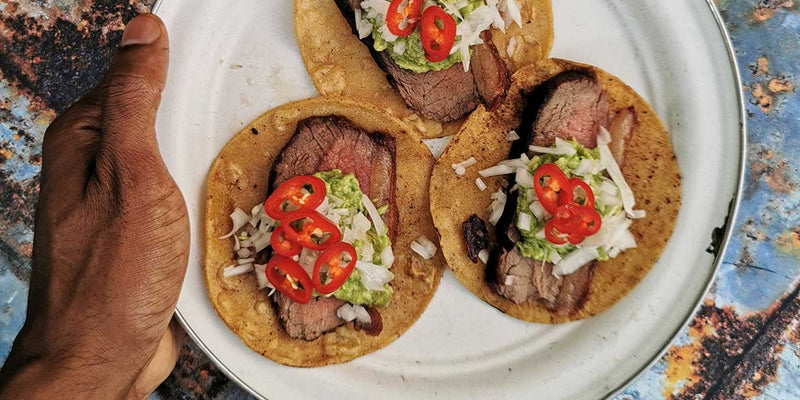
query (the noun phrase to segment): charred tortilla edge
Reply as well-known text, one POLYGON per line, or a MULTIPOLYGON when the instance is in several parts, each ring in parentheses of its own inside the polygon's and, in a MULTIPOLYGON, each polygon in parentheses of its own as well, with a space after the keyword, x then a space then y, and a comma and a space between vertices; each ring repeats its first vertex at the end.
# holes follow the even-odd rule
MULTIPOLYGON (((295 31, 303 61, 314 84, 323 96, 340 96, 355 99, 368 104, 379 104, 390 114, 414 126, 421 136, 428 138, 439 137, 455 134, 464 120, 442 123, 420 117, 408 107, 400 95, 387 80, 386 73, 378 67, 367 48, 352 31, 351 27, 341 13, 334 0, 295 0, 294 7, 295 31)), ((553 27, 552 6, 550 0, 519 0, 523 21, 524 29, 513 23, 505 33, 492 29, 493 41, 501 57, 506 63, 511 73, 528 64, 547 57, 553 44, 553 27), (512 58, 507 55, 508 43, 514 37, 517 43, 512 58)))
POLYGON ((439 283, 445 264, 441 255, 426 261, 410 251, 410 243, 422 234, 436 241, 436 236, 429 210, 428 182, 434 161, 429 151, 409 126, 376 110, 363 107, 353 102, 333 99, 316 98, 287 104, 264 113, 234 136, 226 145, 211 166, 207 179, 204 227, 205 249, 203 275, 211 304, 224 322, 247 346, 269 359, 282 364, 300 367, 311 367, 346 362, 386 346, 407 330, 425 310, 439 283), (396 200, 399 213, 397 236, 393 242, 395 262, 391 269, 396 277, 391 284, 394 290, 392 302, 388 307, 380 310, 383 321, 383 331, 375 337, 356 331, 351 322, 310 342, 290 338, 283 329, 265 290, 258 290, 255 277, 251 274, 228 278, 222 276, 222 268, 234 262, 232 241, 217 239, 231 229, 230 213, 237 207, 246 210, 263 200, 268 190, 268 180, 275 158, 295 132, 297 122, 309 116, 338 115, 348 119, 368 132, 390 135, 396 139, 396 200))
MULTIPOLYGON (((680 172, 665 128, 651 107, 632 89, 616 77, 596 67, 558 59, 549 59, 523 68, 514 75, 508 97, 494 114, 481 109, 472 114, 436 163, 431 179, 431 210, 446 260, 457 279, 468 289, 489 304, 509 315, 522 320, 540 323, 560 323, 587 318, 606 310, 630 292, 646 275, 658 259, 670 237, 680 208, 680 172), (557 315, 538 302, 517 304, 495 293, 485 281, 485 267, 482 263, 474 264, 467 257, 461 224, 474 212, 487 222, 491 193, 500 189, 503 177, 482 178, 489 188, 480 192, 475 183, 479 170, 490 167, 507 158, 511 144, 506 139, 506 133, 520 125, 523 94, 561 72, 576 69, 587 69, 595 72, 603 88, 608 92, 611 112, 633 106, 640 121, 626 146, 626 164, 622 170, 636 197, 636 207, 647 211, 647 218, 634 222, 631 228, 639 247, 624 252, 615 259, 598 263, 586 300, 576 314, 563 316, 557 315), (468 169, 464 176, 454 174, 451 164, 460 162, 472 156, 479 162, 468 169)), ((487 223, 490 237, 494 237, 493 227, 487 223)))

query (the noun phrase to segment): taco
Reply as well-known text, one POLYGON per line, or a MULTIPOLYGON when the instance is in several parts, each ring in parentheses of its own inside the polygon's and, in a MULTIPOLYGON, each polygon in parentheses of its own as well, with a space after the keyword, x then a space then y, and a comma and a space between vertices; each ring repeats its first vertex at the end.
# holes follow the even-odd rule
POLYGON ((439 283, 445 262, 435 254, 435 234, 428 208, 427 184, 433 163, 429 151, 404 123, 381 113, 350 102, 319 98, 291 103, 266 112, 230 140, 213 163, 207 179, 204 277, 211 302, 224 323, 249 347, 273 361, 292 366, 310 367, 344 362, 379 349, 399 337, 422 314, 439 283), (428 251, 417 254, 410 249, 421 245, 428 251))
POLYGON ((552 58, 524 68, 516 73, 507 99, 494 114, 479 109, 466 122, 435 165, 431 180, 431 210, 446 260, 457 278, 478 297, 509 315, 529 322, 558 323, 586 318, 606 310, 632 290, 656 262, 672 232, 680 205, 680 175, 667 132, 651 107, 621 80, 595 67, 552 58))
POLYGON ((396 117, 412 124, 426 137, 437 137, 454 134, 465 117, 481 103, 492 110, 502 100, 508 87, 508 76, 522 66, 548 56, 553 39, 551 0, 393 0, 295 0, 295 29, 302 56, 313 82, 322 95, 343 96, 383 108, 396 117))

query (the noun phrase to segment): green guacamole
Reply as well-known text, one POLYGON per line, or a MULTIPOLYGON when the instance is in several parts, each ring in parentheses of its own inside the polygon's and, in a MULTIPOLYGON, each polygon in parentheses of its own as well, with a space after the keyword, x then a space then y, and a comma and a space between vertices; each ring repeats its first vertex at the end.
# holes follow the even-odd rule
MULTIPOLYGON (((393 60, 402 68, 410 70, 416 73, 421 73, 446 69, 457 63, 462 61, 461 53, 457 51, 442 61, 433 63, 426 59, 418 27, 414 32, 407 36, 398 38, 393 42, 387 42, 381 34, 381 30, 385 25, 385 20, 381 18, 368 18, 373 27, 372 35, 375 51, 387 51, 393 60), (401 55, 393 49, 402 43, 405 49, 401 55)), ((467 5, 459 10, 461 16, 453 15, 457 25, 464 18, 468 17, 470 13, 480 6, 484 4, 484 0, 468 0, 467 5)), ((435 0, 446 12, 450 13, 445 4, 453 4, 457 0, 435 0)), ((455 42, 459 41, 460 37, 456 35, 455 42)))
MULTIPOLYGON (((539 260, 553 261, 552 255, 557 254, 563 257, 577 248, 573 245, 569 244, 557 246, 545 239, 537 237, 537 233, 543 230, 545 222, 537 219, 529 208, 532 200, 536 198, 534 189, 519 187, 517 197, 517 209, 515 223, 519 220, 519 214, 524 213, 531 215, 532 222, 529 230, 518 229, 523 239, 517 242, 517 246, 523 256, 539 260)), ((569 142, 577 152, 573 156, 544 154, 532 157, 528 167, 529 172, 533 175, 542 164, 551 163, 556 164, 565 174, 569 178, 575 176, 572 172, 584 159, 599 160, 599 151, 587 148, 574 141, 569 142)), ((596 195, 600 192, 604 174, 600 173, 580 177, 587 181, 596 195)), ((610 207, 599 204, 596 200, 594 209, 604 218, 620 211, 622 206, 610 207)), ((602 247, 598 249, 599 255, 598 259, 602 261, 609 258, 602 247)))
MULTIPOLYGON (((329 198, 332 207, 339 208, 344 208, 349 210, 348 218, 343 218, 339 225, 341 231, 350 227, 351 217, 358 213, 367 215, 362 200, 363 193, 356 178, 353 174, 344 174, 341 170, 336 169, 319 173, 313 175, 325 182, 327 193, 343 203, 339 205, 333 205, 334 201, 329 198)), ((332 296, 353 304, 383 307, 387 306, 391 300, 392 290, 389 284, 385 285, 386 291, 370 291, 361 283, 359 271, 355 269, 344 285, 334 292, 332 296)), ((371 260, 362 260, 382 266, 380 254, 387 247, 391 245, 390 239, 386 233, 378 235, 373 226, 367 233, 367 240, 356 240, 353 245, 359 255, 367 244, 372 244, 374 252, 371 260)), ((387 210, 389 206, 381 206, 383 213, 387 210)))

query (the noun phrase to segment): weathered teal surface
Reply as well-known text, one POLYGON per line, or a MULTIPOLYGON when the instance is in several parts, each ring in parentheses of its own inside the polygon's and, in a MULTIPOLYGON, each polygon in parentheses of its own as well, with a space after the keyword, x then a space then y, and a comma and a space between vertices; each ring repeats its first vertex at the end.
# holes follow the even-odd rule
MULTIPOLYGON (((800 84, 800 14, 796 0, 723 0, 717 2, 734 40, 748 104, 748 170, 741 210, 726 259, 702 308, 666 355, 621 394, 617 399, 800 399, 800 225, 800 102, 795 88, 800 84)), ((148 9, 151 0, 116 1, 110 0, 13 1, 0 0, 0 105, 0 345, 0 359, 4 359, 23 321, 32 241, 33 207, 37 197, 41 139, 49 122, 100 79, 126 20, 148 9)), ((171 378, 153 395, 153 399, 249 399, 241 389, 231 384, 194 345, 188 343, 171 378)))

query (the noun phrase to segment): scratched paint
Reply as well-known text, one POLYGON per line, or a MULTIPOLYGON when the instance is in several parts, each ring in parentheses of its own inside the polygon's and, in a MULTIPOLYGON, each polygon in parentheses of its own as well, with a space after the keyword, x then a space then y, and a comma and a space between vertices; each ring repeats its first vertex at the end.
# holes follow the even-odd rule
MULTIPOLYGON (((749 124, 748 170, 741 214, 724 263, 708 297, 691 323, 662 359, 619 396, 620 400, 659 399, 800 399, 800 282, 800 174, 800 125, 800 102, 796 93, 800 84, 800 14, 797 0, 716 0, 734 40, 743 77, 749 124)), ((2 0, 0 7, 0 210, 0 360, 5 358, 16 333, 23 324, 31 248, 33 215, 41 157, 40 143, 47 124, 101 79, 126 22, 138 12, 146 11, 152 0, 61 0, 15 1, 2 0)), ((236 400, 250 398, 243 390, 230 383, 193 343, 186 344, 174 372, 150 399, 195 399, 236 400)))

